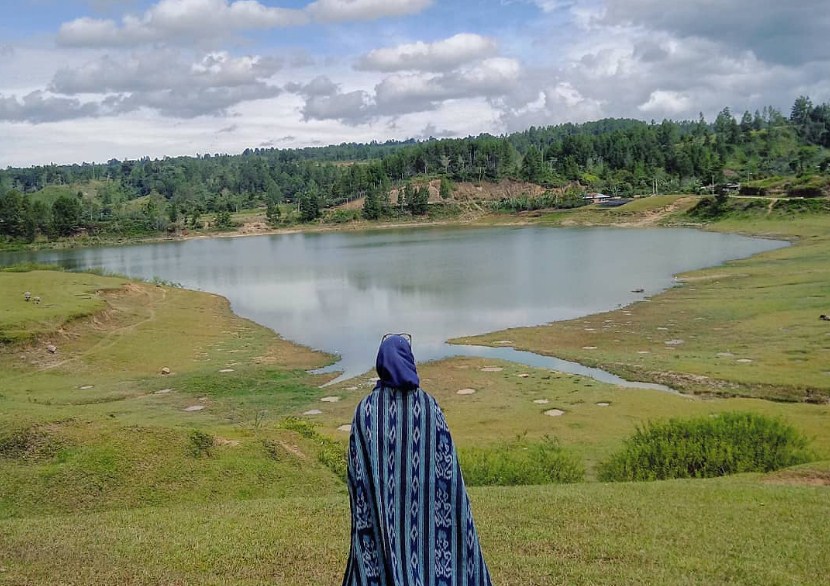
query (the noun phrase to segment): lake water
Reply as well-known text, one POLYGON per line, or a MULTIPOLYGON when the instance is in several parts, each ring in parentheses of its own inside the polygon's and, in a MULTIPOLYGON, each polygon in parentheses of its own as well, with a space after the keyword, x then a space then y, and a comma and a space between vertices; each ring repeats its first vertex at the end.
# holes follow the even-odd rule
POLYGON ((718 264, 784 246, 781 242, 685 229, 560 228, 522 227, 518 228, 425 228, 363 232, 306 233, 238 238, 203 239, 128 246, 0 255, 0 265, 26 261, 55 264, 72 269, 97 268, 148 279, 158 278, 228 297, 235 312, 277 331, 286 338, 341 357, 329 370, 343 371, 343 379, 371 370, 381 336, 388 332, 411 332, 416 359, 423 361, 459 354, 506 358, 537 366, 556 367, 550 360, 505 348, 454 347, 444 342, 450 338, 579 317, 628 304, 671 287, 676 273, 718 264))

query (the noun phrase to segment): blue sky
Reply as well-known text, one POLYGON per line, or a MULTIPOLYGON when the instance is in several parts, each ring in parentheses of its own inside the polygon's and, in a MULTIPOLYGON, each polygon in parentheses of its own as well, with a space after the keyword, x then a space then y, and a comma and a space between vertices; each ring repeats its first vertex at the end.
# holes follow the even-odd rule
POLYGON ((223 152, 236 153, 248 147, 296 147, 344 142, 512 132, 526 127, 613 117, 695 119, 701 111, 710 119, 726 105, 739 114, 772 105, 786 112, 797 95, 807 94, 816 102, 830 101, 830 14, 823 0, 802 0, 796 4, 770 0, 687 0, 681 4, 655 0, 280 0, 0 0, 0 167, 223 152))

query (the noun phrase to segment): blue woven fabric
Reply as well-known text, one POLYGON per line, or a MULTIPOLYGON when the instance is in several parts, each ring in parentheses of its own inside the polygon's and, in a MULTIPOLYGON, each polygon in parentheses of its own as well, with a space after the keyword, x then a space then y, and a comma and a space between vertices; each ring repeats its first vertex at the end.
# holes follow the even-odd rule
POLYGON ((352 425, 349 448, 348 477, 352 517, 350 554, 343 582, 344 586, 491 586, 490 576, 483 558, 456 452, 445 418, 435 399, 420 388, 405 390, 388 387, 381 382, 357 407, 352 425))

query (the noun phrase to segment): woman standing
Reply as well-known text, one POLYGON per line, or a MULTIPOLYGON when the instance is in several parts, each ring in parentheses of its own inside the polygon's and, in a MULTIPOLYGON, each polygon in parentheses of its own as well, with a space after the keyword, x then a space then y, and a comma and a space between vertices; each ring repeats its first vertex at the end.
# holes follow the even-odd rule
POLYGON ((455 449, 443 413, 433 397, 421 389, 409 338, 402 335, 384 336, 377 355, 376 368, 380 379, 373 391, 358 404, 352 425, 349 449, 348 477, 352 519, 350 554, 343 582, 343 586, 491 586, 490 576, 482 555, 455 449))

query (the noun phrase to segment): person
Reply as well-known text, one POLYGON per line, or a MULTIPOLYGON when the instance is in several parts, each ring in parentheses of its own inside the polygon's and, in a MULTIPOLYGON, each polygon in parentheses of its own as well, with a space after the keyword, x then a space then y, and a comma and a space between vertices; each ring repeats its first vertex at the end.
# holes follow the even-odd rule
POLYGON ((375 364, 379 380, 372 392, 361 400, 356 409, 351 429, 348 458, 348 481, 351 510, 351 547, 342 586, 491 586, 491 578, 482 554, 455 448, 444 416, 436 400, 421 388, 409 339, 404 335, 386 335, 380 345, 375 364))

